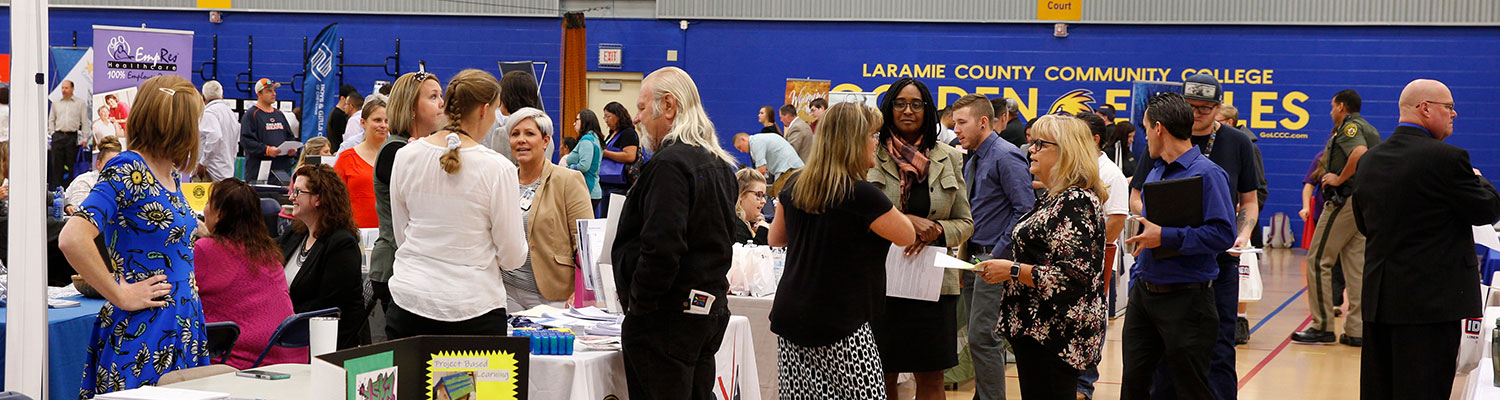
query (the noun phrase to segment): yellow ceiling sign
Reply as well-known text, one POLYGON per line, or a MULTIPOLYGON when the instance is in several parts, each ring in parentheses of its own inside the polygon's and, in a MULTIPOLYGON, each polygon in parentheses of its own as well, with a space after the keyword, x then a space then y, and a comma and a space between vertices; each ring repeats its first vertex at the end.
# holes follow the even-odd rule
MULTIPOLYGON (((1052 20, 1075 21, 1081 20, 1081 6, 1082 0, 1038 0, 1037 13, 1038 20, 1052 20)), ((201 5, 203 0, 199 0, 201 5)))
POLYGON ((231 8, 231 4, 232 0, 197 0, 197 8, 204 8, 227 9, 231 8))

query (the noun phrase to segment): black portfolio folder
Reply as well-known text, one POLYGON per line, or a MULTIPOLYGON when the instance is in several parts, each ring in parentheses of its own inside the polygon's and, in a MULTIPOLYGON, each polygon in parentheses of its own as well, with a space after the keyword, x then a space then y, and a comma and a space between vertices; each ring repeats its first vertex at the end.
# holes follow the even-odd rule
MULTIPOLYGON (((1203 225, 1203 180, 1201 176, 1166 180, 1145 183, 1142 191, 1146 220, 1163 227, 1195 227, 1203 225)), ((1160 246, 1152 250, 1153 257, 1158 259, 1173 257, 1180 255, 1179 249, 1160 246)))

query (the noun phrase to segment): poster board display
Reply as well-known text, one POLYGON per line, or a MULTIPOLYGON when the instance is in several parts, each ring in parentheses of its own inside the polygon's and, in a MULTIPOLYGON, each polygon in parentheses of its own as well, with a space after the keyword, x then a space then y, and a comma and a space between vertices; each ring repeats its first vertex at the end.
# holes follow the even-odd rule
POLYGON ((359 399, 417 399, 494 400, 527 399, 530 362, 529 339, 522 337, 484 336, 418 336, 325 354, 313 358, 313 377, 315 382, 339 382, 314 389, 318 398, 359 399))
POLYGON ((822 98, 827 99, 831 88, 831 81, 827 80, 801 79, 788 78, 786 82, 786 89, 783 104, 789 104, 795 106, 799 117, 805 121, 812 121, 809 105, 814 99, 822 98))

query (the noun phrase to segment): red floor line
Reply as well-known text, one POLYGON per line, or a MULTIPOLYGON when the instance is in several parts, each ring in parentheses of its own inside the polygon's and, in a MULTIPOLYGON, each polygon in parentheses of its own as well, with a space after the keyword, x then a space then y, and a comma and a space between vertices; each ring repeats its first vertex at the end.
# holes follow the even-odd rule
MULTIPOLYGON (((1243 378, 1238 383, 1237 389, 1243 389, 1250 380, 1281 352, 1291 343, 1291 338, 1289 334, 1288 337, 1274 350, 1264 358, 1243 378)), ((1310 324, 1313 318, 1309 315, 1305 321, 1293 331, 1300 331, 1310 324)))

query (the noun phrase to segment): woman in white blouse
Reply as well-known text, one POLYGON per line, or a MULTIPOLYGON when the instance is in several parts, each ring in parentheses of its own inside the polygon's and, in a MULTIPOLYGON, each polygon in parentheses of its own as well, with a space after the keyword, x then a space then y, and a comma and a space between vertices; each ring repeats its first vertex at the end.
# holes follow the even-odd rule
POLYGON ((509 160, 480 144, 494 121, 500 86, 492 74, 471 68, 456 75, 446 87, 444 111, 449 122, 446 127, 425 138, 413 141, 398 152, 391 182, 391 218, 398 247, 389 286, 395 304, 387 311, 387 337, 394 339, 427 334, 472 335, 504 335, 506 331, 506 294, 500 271, 520 268, 528 253, 520 216, 517 169, 509 160))

